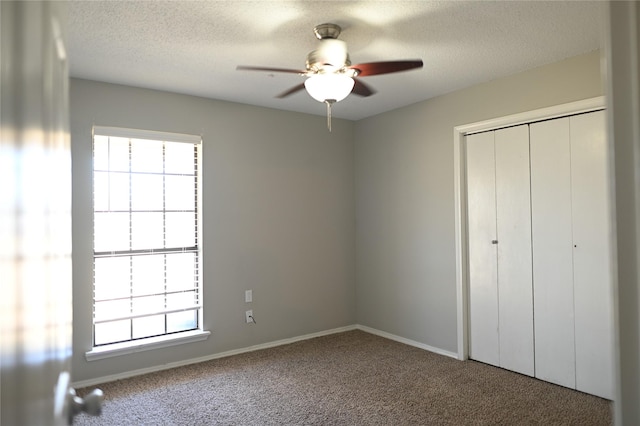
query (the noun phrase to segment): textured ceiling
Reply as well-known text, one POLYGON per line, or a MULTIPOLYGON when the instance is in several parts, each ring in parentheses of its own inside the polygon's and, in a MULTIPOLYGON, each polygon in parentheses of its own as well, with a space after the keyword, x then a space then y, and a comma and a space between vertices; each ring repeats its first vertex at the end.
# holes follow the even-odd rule
POLYGON ((71 76, 75 77, 168 91, 324 116, 326 107, 301 91, 285 99, 275 99, 276 95, 302 82, 304 78, 295 74, 237 71, 236 65, 248 65, 303 69, 307 53, 316 48, 317 40, 313 33, 313 26, 326 22, 339 24, 343 29, 340 39, 346 41, 352 63, 421 58, 425 65, 423 69, 393 74, 365 77, 361 79, 378 92, 367 99, 352 95, 334 106, 333 117, 357 120, 459 89, 598 49, 602 46, 603 2, 574 1, 299 1, 74 1, 69 4, 69 51, 71 76))

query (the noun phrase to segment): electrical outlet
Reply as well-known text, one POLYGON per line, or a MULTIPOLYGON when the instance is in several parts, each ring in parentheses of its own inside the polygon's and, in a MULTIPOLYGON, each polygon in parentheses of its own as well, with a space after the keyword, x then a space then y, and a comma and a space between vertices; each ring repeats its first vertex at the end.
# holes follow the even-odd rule
POLYGON ((247 323, 253 323, 253 314, 252 310, 248 310, 245 312, 246 322, 247 323))
POLYGON ((252 302, 252 290, 246 290, 245 293, 245 302, 248 303, 252 302))

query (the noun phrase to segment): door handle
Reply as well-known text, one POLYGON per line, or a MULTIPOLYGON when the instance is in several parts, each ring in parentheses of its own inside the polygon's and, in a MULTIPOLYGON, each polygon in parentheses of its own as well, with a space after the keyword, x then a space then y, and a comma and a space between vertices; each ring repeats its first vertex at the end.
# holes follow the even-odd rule
POLYGON ((59 425, 63 420, 69 425, 73 425, 73 417, 83 411, 93 416, 99 416, 101 413, 104 395, 101 389, 95 389, 83 398, 77 396, 75 389, 70 386, 70 375, 68 371, 62 371, 59 375, 54 394, 54 418, 59 425))
POLYGON ((498 244, 498 240, 493 240, 492 239, 491 244, 498 244))
POLYGON ((101 414, 104 397, 103 391, 99 389, 95 389, 83 398, 77 396, 74 388, 70 388, 68 394, 69 412, 69 425, 71 425, 73 421, 73 417, 83 411, 92 416, 98 416, 101 414))

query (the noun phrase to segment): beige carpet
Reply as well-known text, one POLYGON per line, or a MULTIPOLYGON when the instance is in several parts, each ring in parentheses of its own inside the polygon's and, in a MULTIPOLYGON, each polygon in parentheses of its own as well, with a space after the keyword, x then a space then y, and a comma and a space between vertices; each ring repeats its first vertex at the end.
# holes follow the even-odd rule
MULTIPOLYGON (((359 331, 351 331, 113 382, 99 386, 106 394, 102 417, 96 419, 83 414, 76 418, 75 425, 581 425, 612 425, 611 405, 609 401, 472 361, 463 362, 359 331)), ((91 389, 80 389, 79 394, 84 394, 91 389)))

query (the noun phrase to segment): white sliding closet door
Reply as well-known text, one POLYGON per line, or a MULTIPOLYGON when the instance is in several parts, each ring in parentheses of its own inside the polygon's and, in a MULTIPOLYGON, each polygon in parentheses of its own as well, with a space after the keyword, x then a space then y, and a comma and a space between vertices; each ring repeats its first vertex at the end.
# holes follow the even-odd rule
POLYGON ((473 359, 493 365, 499 366, 498 304, 497 281, 497 245, 492 243, 496 238, 495 170, 494 131, 466 136, 467 167, 469 266, 470 286, 469 290, 470 342, 470 355, 473 359))
POLYGON ((499 318, 500 366, 513 371, 534 376, 534 367, 533 304, 530 191, 529 154, 529 133, 528 124, 495 131, 497 234, 499 318))
POLYGON ((529 187, 529 153, 528 126, 524 125, 506 129, 467 136, 467 176, 469 235, 470 312, 471 358, 528 375, 534 374, 530 204, 529 187))
POLYGON ((600 111, 571 117, 571 176, 572 180, 574 292, 575 307, 576 389, 607 398, 612 399, 614 390, 613 369, 613 346, 611 268, 611 241, 609 203, 609 198, 605 112, 600 111))
POLYGON ((531 187, 534 297, 535 339, 535 375, 540 379, 575 389, 574 300, 573 279, 571 181, 570 119, 567 117, 530 124, 531 187))

